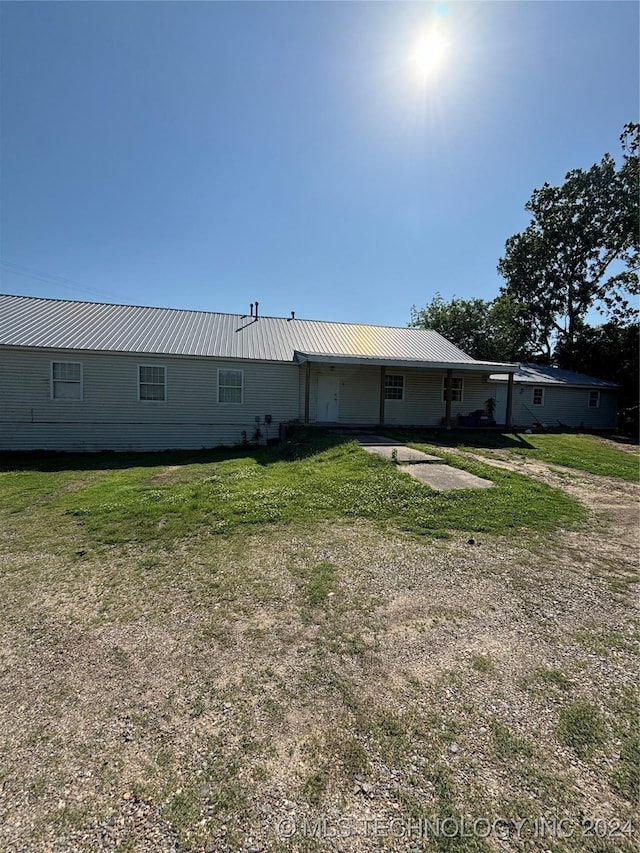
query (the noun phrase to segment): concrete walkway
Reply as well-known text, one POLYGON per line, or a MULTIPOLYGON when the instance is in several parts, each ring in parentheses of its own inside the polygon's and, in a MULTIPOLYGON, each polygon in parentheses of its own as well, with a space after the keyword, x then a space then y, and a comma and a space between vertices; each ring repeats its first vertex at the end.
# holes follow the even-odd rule
POLYGON ((353 437, 365 451, 379 456, 387 460, 397 462, 400 469, 431 488, 440 491, 444 490, 489 488, 493 485, 492 481, 478 477, 465 471, 450 466, 443 462, 441 458, 408 447, 383 436, 371 435, 354 435, 353 437))

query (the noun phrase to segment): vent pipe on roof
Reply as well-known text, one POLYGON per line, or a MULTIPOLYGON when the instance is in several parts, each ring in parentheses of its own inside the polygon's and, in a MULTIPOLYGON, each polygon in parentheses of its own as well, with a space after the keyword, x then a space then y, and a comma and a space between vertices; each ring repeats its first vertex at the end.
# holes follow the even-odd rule
POLYGON ((250 303, 250 316, 253 317, 253 312, 254 304, 252 303, 250 303))
POLYGON ((259 304, 257 300, 255 303, 255 317, 257 320, 258 316, 258 310, 259 304))
POLYGON ((292 310, 291 313, 291 319, 294 320, 295 318, 295 311, 292 310))

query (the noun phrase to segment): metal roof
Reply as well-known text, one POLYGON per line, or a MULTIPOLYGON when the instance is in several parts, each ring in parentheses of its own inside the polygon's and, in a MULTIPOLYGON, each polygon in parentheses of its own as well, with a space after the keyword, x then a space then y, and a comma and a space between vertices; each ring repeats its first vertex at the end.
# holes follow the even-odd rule
MULTIPOLYGON (((531 364, 522 364, 519 369, 514 372, 514 382, 524 384, 570 387, 595 388, 614 388, 618 387, 615 383, 578 373, 550 366, 531 364)), ((507 382, 509 376, 505 373, 490 375, 491 381, 507 382)))
POLYGON ((290 362, 307 358, 330 360, 343 358, 365 362, 375 359, 416 365, 455 366, 469 370, 507 370, 515 365, 477 362, 435 331, 403 327, 395 327, 271 317, 255 317, 198 311, 85 302, 7 295, 0 295, 0 345, 21 347, 175 355, 290 362))

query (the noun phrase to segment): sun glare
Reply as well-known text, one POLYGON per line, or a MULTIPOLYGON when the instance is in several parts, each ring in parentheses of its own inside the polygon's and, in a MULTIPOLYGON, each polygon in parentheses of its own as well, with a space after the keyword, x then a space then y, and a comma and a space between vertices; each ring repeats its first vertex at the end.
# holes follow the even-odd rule
POLYGON ((421 80, 425 82, 436 74, 441 67, 448 51, 449 43, 446 35, 437 22, 432 25, 430 29, 421 36, 411 57, 413 65, 421 80))

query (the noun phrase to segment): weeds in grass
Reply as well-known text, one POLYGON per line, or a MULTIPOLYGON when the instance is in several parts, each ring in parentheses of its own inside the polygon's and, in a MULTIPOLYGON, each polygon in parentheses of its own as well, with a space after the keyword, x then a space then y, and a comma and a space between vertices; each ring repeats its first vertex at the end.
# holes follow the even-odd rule
MULTIPOLYGON (((401 474, 387 462, 362 451, 357 444, 325 436, 306 439, 305 454, 291 461, 278 449, 206 452, 186 455, 177 479, 157 482, 157 472, 175 458, 175 454, 142 454, 110 460, 83 458, 81 471, 37 470, 0 472, 0 519, 15 512, 16 503, 28 512, 20 519, 22 527, 29 526, 29 507, 38 502, 38 516, 46 519, 41 535, 71 538, 81 549, 133 542, 172 543, 197 531, 213 534, 228 533, 241 527, 336 518, 363 518, 396 525, 419 533, 441 536, 453 529, 507 533, 525 528, 548 530, 580 522, 586 516, 578 502, 561 492, 517 474, 452 457, 449 463, 495 481, 490 493, 469 490, 435 493, 416 481, 401 474), (25 506, 23 489, 32 496, 25 506)), ((140 568, 153 569, 153 557, 140 568)), ((323 580, 315 594, 323 595, 323 580)))
POLYGON ((574 685, 573 681, 561 670, 553 667, 542 667, 537 669, 530 675, 528 675, 521 679, 520 685, 523 689, 535 691, 540 690, 546 691, 551 690, 559 691, 562 693, 568 693, 573 689, 574 685))
POLYGON ((495 672, 495 666, 489 655, 481 654, 473 655, 472 662, 472 666, 474 670, 483 674, 490 674, 495 672))
POLYGON ((617 477, 630 481, 637 481, 640 477, 639 453, 615 448, 597 436, 566 431, 559 433, 536 434, 526 435, 514 433, 462 433, 453 431, 448 433, 415 430, 411 432, 397 432, 393 433, 413 443, 417 442, 445 446, 489 456, 494 455, 495 451, 525 459, 536 459, 551 464, 567 467, 597 475, 617 477))
POLYGON ((558 737, 561 742, 573 748, 577 755, 582 758, 588 758, 595 748, 604 742, 606 734, 606 727, 604 719, 600 711, 592 704, 585 700, 578 700, 560 710, 560 719, 558 727, 558 737))
POLYGON ((182 834, 196 823, 196 819, 199 815, 200 811, 200 798, 195 788, 189 787, 177 790, 171 797, 169 801, 162 811, 162 816, 178 833, 182 834))
POLYGON ((316 608, 325 604, 329 595, 332 591, 335 585, 336 573, 335 567, 327 562, 322 562, 313 567, 307 583, 306 596, 306 603, 312 608, 316 608))
POLYGON ((610 777, 610 784, 613 789, 632 803, 640 803, 640 734, 637 730, 624 737, 621 747, 619 757, 620 765, 613 772, 610 777))
POLYGON ((314 772, 308 776, 302 788, 302 793, 306 801, 313 805, 318 805, 321 801, 327 788, 329 780, 329 776, 325 769, 314 772))
POLYGON ((608 628, 582 630, 576 633, 577 638, 583 647, 592 653, 606 658, 616 651, 636 652, 640 635, 638 631, 635 631, 633 636, 627 636, 619 630, 608 628))
POLYGON ((494 750, 496 754, 501 760, 506 761, 513 760, 515 756, 531 757, 533 754, 533 746, 525 739, 512 733, 510 729, 498 720, 491 720, 490 727, 494 750))

